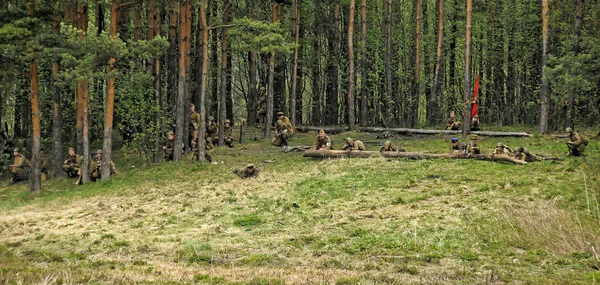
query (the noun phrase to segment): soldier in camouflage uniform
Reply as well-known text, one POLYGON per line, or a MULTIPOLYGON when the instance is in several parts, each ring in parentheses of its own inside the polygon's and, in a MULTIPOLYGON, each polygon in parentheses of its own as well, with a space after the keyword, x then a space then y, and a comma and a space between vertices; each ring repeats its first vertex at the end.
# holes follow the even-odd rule
POLYGON ((290 136, 290 132, 291 126, 285 123, 281 120, 277 120, 276 123, 276 128, 275 135, 272 141, 272 144, 276 146, 282 146, 287 149, 288 144, 288 140, 290 136))
POLYGON ((231 126, 231 121, 228 119, 226 119, 224 123, 224 142, 228 147, 233 148, 234 146, 234 142, 235 140, 233 136, 233 129, 231 126))
POLYGON ((245 169, 235 169, 234 168, 233 173, 244 179, 255 178, 257 177, 260 171, 260 169, 255 168, 253 164, 248 164, 245 169))
POLYGON ((448 120, 447 121, 446 129, 449 130, 459 130, 460 128, 460 123, 455 116, 455 114, 452 110, 452 112, 450 112, 450 116, 448 120))
POLYGON ((318 136, 316 138, 311 150, 333 150, 333 144, 329 136, 326 135, 324 130, 322 128, 319 132, 318 136))
POLYGON ((74 178, 80 176, 78 175, 80 168, 80 166, 82 161, 82 157, 79 155, 75 154, 75 151, 73 147, 69 147, 67 159, 64 161, 63 166, 63 170, 66 174, 66 176, 70 178, 74 178))
POLYGON ((12 174, 12 178, 11 185, 20 181, 27 180, 29 176, 31 166, 31 162, 21 154, 19 149, 15 148, 13 152, 14 158, 13 164, 9 166, 9 169, 12 174))
POLYGON ((577 132, 574 132, 572 128, 568 127, 565 131, 566 131, 568 136, 569 136, 570 141, 566 143, 568 147, 569 151, 567 155, 568 156, 583 156, 584 154, 585 149, 588 144, 588 141, 581 135, 577 132))
POLYGON ((283 112, 277 112, 277 116, 278 120, 280 120, 285 124, 289 126, 289 135, 290 137, 294 135, 295 134, 295 130, 292 124, 290 119, 286 116, 285 117, 283 112))
POLYGON ((469 145, 468 144, 466 149, 469 154, 481 154, 480 149, 477 144, 478 139, 477 135, 471 135, 470 138, 471 141, 469 145))
POLYGON ((194 136, 194 132, 197 131, 200 126, 201 122, 200 114, 195 111, 195 105, 191 103, 190 107, 189 118, 189 135, 187 139, 192 140, 194 136))
MULTIPOLYGON (((96 152, 96 157, 90 161, 89 172, 90 170, 90 179, 93 183, 94 182, 99 179, 101 179, 102 169, 102 151, 103 150, 99 149, 96 152)), ((116 169, 115 165, 112 160, 111 162, 110 160, 110 171, 111 175, 116 174, 116 169)))
POLYGON ((510 148, 509 147, 504 145, 503 143, 499 142, 497 145, 496 149, 494 150, 493 155, 501 155, 510 156, 511 154, 510 148))
POLYGON ((174 151, 175 143, 174 138, 175 140, 174 134, 172 131, 168 131, 170 132, 167 132, 168 139, 166 145, 162 147, 165 153, 165 160, 170 160, 171 162, 174 158, 174 151))
POLYGON ((206 136, 210 138, 213 145, 217 143, 218 139, 217 137, 218 133, 218 125, 214 122, 214 118, 213 116, 209 116, 208 119, 206 132, 206 136))
POLYGON ((394 144, 390 141, 388 139, 379 150, 381 152, 394 152, 398 151, 398 150, 394 144))
POLYGON ((353 140, 352 138, 348 137, 345 140, 346 144, 342 148, 342 150, 358 150, 362 151, 366 150, 364 145, 362 141, 358 140, 353 140))

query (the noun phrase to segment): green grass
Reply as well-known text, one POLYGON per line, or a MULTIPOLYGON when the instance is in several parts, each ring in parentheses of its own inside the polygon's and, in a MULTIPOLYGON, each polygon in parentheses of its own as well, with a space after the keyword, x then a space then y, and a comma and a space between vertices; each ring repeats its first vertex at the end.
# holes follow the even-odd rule
MULTIPOLYGON (((116 161, 120 174, 110 181, 74 186, 74 180, 58 179, 44 182, 41 193, 29 193, 26 183, 10 186, 0 181, 0 283, 181 284, 424 284, 448 283, 477 284, 493 282, 539 284, 589 284, 600 278, 597 250, 600 246, 600 233, 597 224, 600 219, 600 163, 597 142, 591 141, 587 157, 518 165, 470 160, 388 160, 381 158, 316 160, 303 158, 301 153, 286 153, 264 141, 252 141, 260 132, 250 129, 250 143, 230 148, 218 148, 211 153, 216 164, 197 165, 187 157, 179 163, 145 164, 121 153, 116 161), (263 170, 257 179, 240 180, 230 170, 252 162, 263 170)), ((534 136, 530 138, 502 138, 502 142, 513 147, 524 146, 536 154, 561 157, 566 153, 565 140, 552 137, 534 136)), ((449 136, 433 136, 416 139, 395 139, 395 143, 410 151, 446 153, 449 136)), ((350 136, 369 142, 383 143, 372 134, 350 132, 332 136, 337 143, 350 136)), ((482 137, 479 144, 484 152, 491 152, 499 139, 482 137)), ((311 145, 314 134, 299 134, 290 145, 311 145)), ((377 145, 367 144, 368 149, 377 150, 377 145)))

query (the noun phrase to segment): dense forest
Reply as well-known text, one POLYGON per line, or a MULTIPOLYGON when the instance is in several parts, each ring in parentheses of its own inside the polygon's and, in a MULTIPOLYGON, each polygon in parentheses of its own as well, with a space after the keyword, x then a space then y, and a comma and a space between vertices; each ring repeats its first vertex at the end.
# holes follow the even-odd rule
MULTIPOLYGON (((137 151, 151 161, 158 161, 167 130, 176 131, 176 143, 189 145, 189 108, 193 103, 203 119, 199 137, 204 137, 206 118, 214 116, 223 135, 224 120, 264 127, 264 138, 270 137, 275 113, 282 110, 294 124, 365 126, 440 127, 452 110, 468 124, 475 80, 479 80, 478 110, 482 125, 536 125, 542 134, 569 126, 579 127, 596 124, 600 109, 600 0, 466 0, 331 0, 327 1, 301 0, 260 1, 256 0, 150 0, 142 1, 112 0, 79 1, 75 0, 0 0, 0 121, 5 137, 12 137, 16 145, 31 150, 33 165, 40 164, 39 148, 52 149, 53 168, 59 169, 67 146, 74 146, 84 157, 84 169, 92 147, 104 150, 103 165, 110 163, 111 151, 122 134, 126 147, 137 151), (266 116, 261 118, 257 115, 262 103, 266 108, 266 116)), ((182 154, 181 148, 175 148, 176 161, 182 154)))

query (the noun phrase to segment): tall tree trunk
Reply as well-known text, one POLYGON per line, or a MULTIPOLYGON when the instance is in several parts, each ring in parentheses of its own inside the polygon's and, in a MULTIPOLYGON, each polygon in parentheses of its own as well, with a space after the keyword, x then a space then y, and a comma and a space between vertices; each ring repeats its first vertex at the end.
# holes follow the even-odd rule
POLYGON ((233 114, 234 106, 232 86, 232 67, 233 69, 232 60, 232 51, 229 47, 227 50, 227 65, 229 68, 227 74, 226 72, 227 76, 226 83, 227 81, 226 92, 226 119, 228 119, 232 120, 232 125, 233 127, 234 112, 233 114))
POLYGON ((202 64, 200 88, 200 100, 199 104, 201 121, 199 128, 198 143, 197 151, 198 149, 198 161, 202 163, 205 161, 205 139, 204 141, 206 126, 206 109, 205 105, 207 89, 207 75, 209 62, 208 61, 208 29, 206 13, 204 6, 206 1, 211 1, 209 0, 200 0, 199 17, 199 21, 201 26, 202 36, 200 42, 202 46, 202 64))
POLYGON ((472 21, 472 0, 467 0, 466 15, 466 29, 465 52, 465 72, 464 93, 463 100, 464 104, 463 125, 463 135, 468 135, 470 132, 470 124, 471 104, 469 103, 471 95, 471 43, 472 21))
MULTIPOLYGON (((186 22, 185 26, 186 30, 185 33, 185 37, 188 39, 181 45, 184 50, 185 83, 184 107, 183 126, 183 142, 185 147, 186 153, 190 147, 191 139, 188 137, 190 124, 189 123, 190 117, 187 115, 190 109, 191 101, 190 85, 191 63, 191 53, 192 31, 192 5, 190 0, 189 5, 185 7, 185 16, 186 22)), ((180 22, 180 27, 182 26, 180 22)))
MULTIPOLYGON (((257 63, 258 59, 257 56, 257 52, 251 50, 248 55, 250 65, 249 74, 249 79, 248 94, 247 98, 246 107, 248 115, 248 123, 252 126, 257 126, 257 109, 258 93, 257 84, 258 68, 257 63)), ((257 0, 250 1, 252 6, 251 9, 252 18, 256 21, 258 18, 258 13, 257 0)))
MULTIPOLYGON (((114 113, 115 87, 116 78, 114 76, 107 79, 107 87, 106 106, 105 115, 102 161, 102 170, 101 177, 102 181, 106 181, 110 180, 111 176, 112 143, 112 133, 114 113)), ((109 30, 111 41, 116 41, 117 37, 119 13, 119 7, 121 0, 112 0, 111 9, 111 18, 109 30)), ((113 75, 116 71, 116 57, 111 56, 109 60, 109 73, 113 75)), ((82 168, 82 173, 83 172, 88 172, 83 170, 88 168, 82 168)))
POLYGON ((169 5, 169 29, 168 33, 169 43, 169 47, 167 59, 167 81, 168 111, 169 116, 173 119, 171 115, 175 113, 177 86, 177 66, 176 62, 177 58, 177 31, 178 19, 179 17, 177 13, 178 1, 176 0, 170 0, 169 5))
POLYGON ((187 71, 186 67, 187 53, 187 45, 190 40, 191 20, 191 5, 190 0, 182 0, 179 9, 179 17, 180 21, 179 32, 179 64, 178 91, 176 113, 176 134, 174 142, 175 143, 174 154, 174 161, 179 161, 182 157, 182 148, 183 140, 187 134, 184 134, 185 116, 186 112, 185 108, 187 85, 187 71))
MULTIPOLYGON (((269 70, 268 81, 267 100, 266 104, 267 112, 265 122, 265 126, 264 139, 269 139, 271 136, 271 131, 273 116, 274 83, 275 63, 275 52, 271 52, 269 62, 269 70)), ((278 21, 277 18, 278 4, 274 0, 272 3, 272 22, 275 23, 278 21)))
POLYGON ((421 0, 416 0, 416 12, 415 16, 416 20, 415 24, 416 28, 415 35, 415 66, 413 82, 414 85, 413 92, 414 97, 412 101, 412 110, 411 127, 417 127, 419 120, 419 110, 420 106, 419 102, 420 98, 420 66, 421 34, 421 0))
MULTIPOLYGON (((31 94, 31 106, 33 134, 32 141, 32 171, 30 175, 30 188, 33 192, 41 190, 41 161, 40 157, 41 143, 41 133, 40 112, 39 89, 38 71, 37 60, 37 55, 34 46, 34 40, 32 39, 30 51, 32 55, 32 59, 30 63, 31 94)), ((35 1, 31 0, 29 4, 28 15, 35 18, 35 1)))
MULTIPOLYGON (((211 104, 210 108, 209 113, 214 116, 218 116, 218 106, 219 102, 218 83, 218 34, 215 29, 211 33, 211 56, 210 60, 211 80, 210 88, 211 86, 210 99, 211 104)), ((209 1, 208 5, 213 17, 216 18, 217 16, 218 8, 217 1, 209 1)))
MULTIPOLYGON (((227 54, 228 46, 227 38, 228 28, 226 27, 222 28, 221 45, 221 90, 219 99, 219 134, 218 143, 221 147, 224 143, 224 125, 227 115, 226 111, 227 91, 227 76, 228 52, 227 54)), ((229 13, 230 9, 229 0, 224 0, 223 5, 224 5, 223 16, 223 25, 229 25, 229 13)))
POLYGON ((438 91, 440 76, 442 59, 444 50, 444 43, 443 45, 444 37, 444 0, 438 0, 438 6, 439 10, 438 19, 438 38, 436 58, 436 62, 434 74, 433 86, 431 92, 430 99, 428 102, 429 106, 427 109, 427 114, 432 114, 428 116, 430 119, 430 124, 435 117, 435 114, 440 112, 438 108, 440 104, 439 100, 438 91))
POLYGON ((134 27, 134 40, 138 41, 141 40, 142 36, 142 16, 143 10, 142 1, 139 1, 135 6, 134 27))
POLYGON ((456 47, 458 27, 457 26, 457 22, 459 22, 458 8, 459 6, 459 0, 453 0, 453 10, 451 22, 450 41, 449 48, 448 53, 449 51, 449 71, 447 83, 447 92, 455 92, 456 78, 456 47))
POLYGON ((339 65, 340 57, 339 59, 340 44, 340 0, 335 0, 333 8, 333 24, 330 29, 330 34, 333 34, 333 38, 328 37, 329 49, 331 52, 327 67, 327 74, 329 77, 327 83, 326 114, 326 124, 331 125, 337 125, 338 123, 339 78, 339 65))
MULTIPOLYGON (((581 28, 583 20, 584 0, 577 0, 576 13, 575 28, 574 26, 575 33, 575 37, 573 45, 573 55, 575 59, 579 59, 578 58, 580 51, 581 32, 581 28)), ((567 107, 564 125, 563 127, 574 127, 574 117, 575 110, 574 106, 575 98, 575 93, 574 86, 570 85, 568 89, 567 107)))
POLYGON ((361 58, 360 62, 361 68, 361 109, 360 122, 362 126, 368 126, 368 102, 369 102, 367 86, 368 84, 368 80, 367 51, 366 47, 367 27, 367 0, 362 0, 361 7, 361 58))
MULTIPOLYGON (((83 160, 81 166, 81 183, 85 183, 89 182, 89 172, 87 171, 90 157, 89 140, 88 106, 89 100, 89 93, 88 82, 85 80, 81 80, 77 82, 77 96, 80 103, 79 106, 81 109, 80 114, 81 132, 82 140, 83 160)), ((87 32, 88 16, 88 9, 87 4, 82 3, 78 3, 77 8, 77 20, 79 29, 82 31, 81 40, 85 41, 87 32)))
MULTIPOLYGON (((150 59, 148 65, 148 71, 153 76, 154 98, 156 107, 155 120, 155 127, 156 125, 153 157, 153 162, 158 163, 160 159, 161 138, 162 118, 161 120, 162 101, 161 94, 160 57, 158 53, 157 53, 154 58, 150 59)), ((160 35, 161 27, 160 7, 157 4, 155 0, 149 0, 148 5, 148 41, 152 41, 155 37, 160 35)))
POLYGON ((297 86, 298 64, 298 55, 300 31, 300 25, 301 11, 300 9, 302 0, 297 0, 292 7, 292 22, 294 23, 293 28, 293 35, 295 39, 294 58, 292 76, 292 86, 290 98, 291 103, 290 118, 292 125, 296 126, 296 111, 297 107, 296 103, 297 97, 297 86))
MULTIPOLYGON (((52 139, 53 143, 52 162, 52 170, 54 177, 58 177, 63 176, 62 165, 62 159, 64 155, 62 143, 62 120, 60 100, 61 100, 61 90, 58 84, 57 84, 53 84, 53 112, 52 139)), ((55 58, 52 67, 52 75, 55 82, 56 83, 60 80, 59 76, 60 64, 59 58, 55 58)), ((60 27, 61 17, 58 13, 53 16, 52 29, 57 36, 60 32, 60 27)), ((58 0, 55 0, 53 5, 57 6, 58 0)))
MULTIPOLYGON (((548 75, 544 70, 542 73, 542 83, 540 93, 540 99, 541 103, 540 108, 540 116, 539 129, 540 133, 544 134, 548 133, 549 127, 548 128, 549 114, 549 90, 548 75)), ((549 21, 548 17, 549 7, 549 0, 542 0, 542 65, 542 69, 547 65, 548 59, 548 39, 549 21)))
POLYGON ((348 124, 351 131, 355 128, 355 116, 354 101, 355 75, 353 43, 354 27, 355 0, 350 0, 349 14, 348 33, 348 53, 349 69, 348 74, 349 80, 348 84, 347 105, 348 124))
POLYGON ((386 51, 385 62, 386 84, 386 99, 384 100, 386 108, 385 117, 386 120, 390 120, 392 118, 394 109, 392 102, 392 97, 396 103, 394 104, 399 104, 398 99, 399 98, 393 98, 392 74, 391 58, 392 56, 392 0, 386 0, 386 51))
POLYGON ((199 6, 197 11, 198 15, 198 19, 195 33, 196 41, 196 47, 195 52, 196 50, 194 61, 194 82, 196 83, 192 97, 192 101, 195 106, 199 108, 200 100, 200 96, 201 90, 200 86, 202 73, 202 58, 203 58, 201 45, 202 37, 202 31, 201 22, 199 19, 200 8, 199 6))

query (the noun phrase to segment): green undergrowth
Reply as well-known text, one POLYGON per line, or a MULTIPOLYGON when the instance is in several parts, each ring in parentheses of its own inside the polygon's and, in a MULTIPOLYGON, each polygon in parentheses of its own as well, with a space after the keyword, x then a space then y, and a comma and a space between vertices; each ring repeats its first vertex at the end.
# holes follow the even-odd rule
MULTIPOLYGON (((597 250, 600 246, 600 233, 596 225, 600 219, 598 144, 592 140, 585 158, 566 158, 565 139, 537 136, 529 138, 480 138, 482 151, 490 153, 498 140, 512 147, 523 146, 536 154, 565 158, 561 161, 545 161, 520 165, 471 160, 420 160, 370 158, 316 160, 304 158, 300 152, 286 153, 266 141, 254 140, 260 131, 250 129, 248 143, 231 148, 218 148, 211 153, 216 164, 196 164, 188 157, 177 163, 145 164, 120 153, 116 161, 120 173, 110 181, 73 186, 74 180, 60 179, 45 181, 41 193, 29 193, 25 184, 0 186, 0 271, 0 284, 80 284, 370 284, 515 283, 538 284, 572 283, 589 284, 600 278, 597 250), (249 163, 257 165, 262 171, 257 179, 242 180, 230 172, 249 163)), ((395 138, 393 142, 411 152, 445 153, 449 146, 449 136, 395 138)), ((349 136, 366 141, 368 150, 377 150, 383 141, 372 134, 350 132, 331 136, 336 143, 349 136)), ((313 133, 296 135, 290 145, 310 145, 315 137, 313 133)))

